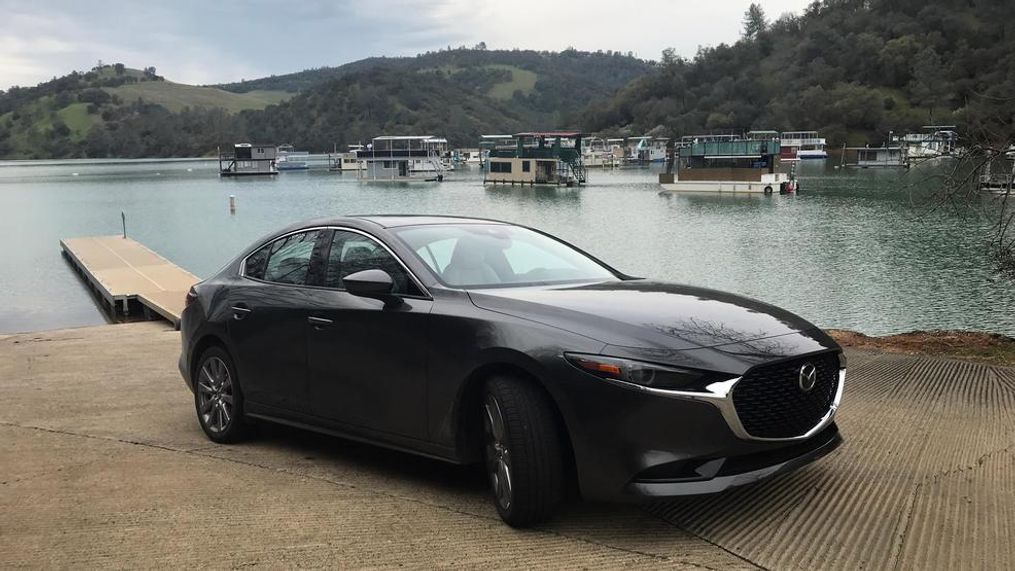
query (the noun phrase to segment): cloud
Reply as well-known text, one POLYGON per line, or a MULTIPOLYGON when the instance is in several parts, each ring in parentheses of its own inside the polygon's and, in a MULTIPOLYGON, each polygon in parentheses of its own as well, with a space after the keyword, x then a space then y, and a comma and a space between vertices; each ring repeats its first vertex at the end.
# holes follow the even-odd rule
MULTIPOLYGON (((0 0, 5 23, 0 32, 0 90, 15 85, 30 85, 77 70, 90 69, 97 61, 120 62, 135 68, 153 65, 168 79, 188 83, 219 83, 340 64, 371 56, 398 56, 485 41, 490 48, 557 50, 567 49, 630 51, 641 57, 655 59, 665 47, 674 47, 681 55, 692 56, 699 46, 736 41, 749 0, 728 0, 706 3, 689 0, 642 0, 636 4, 597 0, 554 2, 543 0, 514 0, 508 3, 471 0, 376 0, 369 2, 346 0, 305 0, 290 3, 267 0, 226 1, 186 0, 158 3, 123 0, 51 0, 42 5, 12 0, 0 0)), ((770 17, 804 8, 808 0, 772 0, 763 4, 770 17)))

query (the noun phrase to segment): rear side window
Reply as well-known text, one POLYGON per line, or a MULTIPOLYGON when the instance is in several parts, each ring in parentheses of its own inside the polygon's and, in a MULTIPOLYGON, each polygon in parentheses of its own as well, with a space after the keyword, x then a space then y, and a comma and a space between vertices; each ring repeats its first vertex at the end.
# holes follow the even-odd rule
POLYGON ((315 230, 295 234, 273 241, 249 256, 246 261, 244 274, 248 277, 279 283, 301 285, 306 284, 308 277, 315 245, 320 232, 315 230))

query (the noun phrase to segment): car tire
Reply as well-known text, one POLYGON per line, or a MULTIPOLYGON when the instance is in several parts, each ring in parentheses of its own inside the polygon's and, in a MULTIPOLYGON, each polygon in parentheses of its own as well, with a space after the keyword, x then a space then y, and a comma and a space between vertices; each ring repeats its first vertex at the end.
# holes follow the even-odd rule
POLYGON ((209 439, 218 443, 233 443, 241 441, 250 435, 250 424, 244 417, 244 402, 234 364, 229 354, 221 347, 211 347, 203 352, 194 373, 194 401, 199 424, 209 439))
POLYGON ((490 482, 494 503, 502 520, 512 527, 525 527, 550 519, 562 498, 564 487, 564 468, 562 439, 555 411, 547 395, 538 386, 522 379, 502 376, 490 379, 487 383, 481 410, 483 428, 485 469, 490 482))

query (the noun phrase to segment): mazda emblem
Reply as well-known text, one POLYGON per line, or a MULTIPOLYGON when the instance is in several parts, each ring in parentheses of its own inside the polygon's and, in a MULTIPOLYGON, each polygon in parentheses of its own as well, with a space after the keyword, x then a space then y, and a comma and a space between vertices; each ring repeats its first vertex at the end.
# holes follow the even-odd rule
POLYGON ((815 366, 809 362, 800 367, 798 383, 800 390, 804 392, 810 392, 815 386, 817 378, 817 371, 815 366))

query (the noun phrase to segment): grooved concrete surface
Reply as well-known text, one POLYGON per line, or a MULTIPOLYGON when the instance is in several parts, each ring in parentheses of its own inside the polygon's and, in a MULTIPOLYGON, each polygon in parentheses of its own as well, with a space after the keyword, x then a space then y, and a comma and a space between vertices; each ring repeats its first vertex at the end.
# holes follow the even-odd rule
POLYGON ((501 524, 486 497, 484 477, 478 471, 289 429, 269 427, 249 445, 221 446, 208 443, 195 422, 191 398, 175 370, 180 336, 163 324, 149 322, 0 337, 0 567, 302 566, 389 567, 608 567, 920 569, 1010 568, 1015 560, 1015 414, 1015 370, 904 356, 852 352, 840 425, 848 442, 821 462, 776 480, 712 497, 681 500, 646 508, 576 504, 542 529, 518 532, 501 524))

